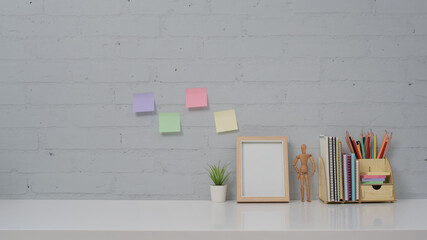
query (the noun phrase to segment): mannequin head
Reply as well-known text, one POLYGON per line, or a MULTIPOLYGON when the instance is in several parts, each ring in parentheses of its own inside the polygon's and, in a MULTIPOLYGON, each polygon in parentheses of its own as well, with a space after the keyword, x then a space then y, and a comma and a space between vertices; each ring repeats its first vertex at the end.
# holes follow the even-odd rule
POLYGON ((306 154, 306 145, 304 144, 301 145, 301 150, 303 154, 306 154))

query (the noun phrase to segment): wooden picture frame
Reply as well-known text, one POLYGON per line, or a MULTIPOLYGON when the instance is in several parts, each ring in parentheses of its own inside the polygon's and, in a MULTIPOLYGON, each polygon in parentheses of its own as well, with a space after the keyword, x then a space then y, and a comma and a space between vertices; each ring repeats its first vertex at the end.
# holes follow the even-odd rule
POLYGON ((289 202, 289 180, 288 159, 287 136, 238 136, 236 139, 236 158, 237 192, 237 202, 289 202))

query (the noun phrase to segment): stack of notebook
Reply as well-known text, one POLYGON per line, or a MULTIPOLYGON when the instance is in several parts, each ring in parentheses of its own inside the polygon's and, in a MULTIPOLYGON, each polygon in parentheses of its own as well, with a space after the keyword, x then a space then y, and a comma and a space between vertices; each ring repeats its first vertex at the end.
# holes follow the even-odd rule
POLYGON ((362 184, 382 184, 384 183, 387 176, 391 174, 388 172, 367 172, 365 173, 361 173, 360 175, 362 184))
POLYGON ((351 201, 355 201, 359 200, 359 161, 354 153, 350 154, 343 153, 342 148, 342 142, 335 137, 320 135, 320 154, 325 164, 328 201, 330 202, 351 201))

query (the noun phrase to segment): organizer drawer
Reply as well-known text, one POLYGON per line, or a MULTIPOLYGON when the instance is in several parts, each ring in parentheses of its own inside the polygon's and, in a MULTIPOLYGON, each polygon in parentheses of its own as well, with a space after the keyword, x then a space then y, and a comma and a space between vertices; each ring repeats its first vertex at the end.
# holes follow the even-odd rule
POLYGON ((361 194, 361 200, 364 201, 393 201, 394 199, 393 189, 394 185, 381 185, 381 188, 377 189, 375 189, 373 185, 369 185, 367 186, 361 186, 360 190, 361 194))

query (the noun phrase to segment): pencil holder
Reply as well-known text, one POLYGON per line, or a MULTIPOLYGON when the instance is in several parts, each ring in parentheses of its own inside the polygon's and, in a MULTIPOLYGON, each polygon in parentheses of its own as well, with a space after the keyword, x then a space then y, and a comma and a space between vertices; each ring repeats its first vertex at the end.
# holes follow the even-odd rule
POLYGON ((355 176, 358 182, 356 191, 359 191, 358 196, 359 196, 358 200, 354 201, 349 201, 341 200, 337 202, 328 201, 328 191, 327 174, 324 161, 320 156, 318 165, 319 171, 319 199, 328 204, 331 203, 353 203, 376 202, 395 202, 395 190, 394 177, 392 169, 389 161, 387 158, 383 159, 358 159, 359 163, 359 172, 364 174, 377 173, 385 174, 385 178, 383 183, 379 184, 362 183, 361 180, 360 175, 355 176))

